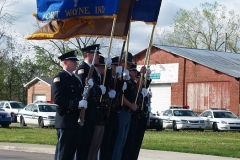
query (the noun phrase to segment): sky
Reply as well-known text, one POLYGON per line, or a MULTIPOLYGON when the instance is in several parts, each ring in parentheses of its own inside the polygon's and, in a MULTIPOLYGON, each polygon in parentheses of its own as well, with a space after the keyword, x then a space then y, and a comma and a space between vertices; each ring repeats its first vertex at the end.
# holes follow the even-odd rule
MULTIPOLYGON (((216 1, 220 4, 226 5, 227 10, 234 10, 237 14, 239 11, 240 1, 238 0, 162 0, 162 2, 155 32, 159 33, 164 30, 166 31, 170 31, 172 30, 171 26, 173 18, 176 13, 180 8, 188 10, 192 10, 197 7, 200 8, 200 4, 207 2, 212 4, 216 1)), ((11 14, 19 17, 17 21, 14 24, 9 30, 9 32, 13 32, 17 34, 18 41, 26 41, 23 39, 32 33, 37 29, 32 25, 36 23, 36 19, 31 14, 36 11, 36 0, 20 0, 18 4, 7 8, 7 12, 11 14)), ((152 31, 152 25, 147 24, 140 22, 132 22, 130 32, 129 52, 134 54, 139 52, 147 48, 148 46, 150 35, 152 31)), ((117 41, 119 44, 119 46, 122 46, 122 41, 117 41)), ((0 6, 2 1, 4 1, 0 0, 0 6)), ((153 39, 157 38, 155 36, 153 39)))

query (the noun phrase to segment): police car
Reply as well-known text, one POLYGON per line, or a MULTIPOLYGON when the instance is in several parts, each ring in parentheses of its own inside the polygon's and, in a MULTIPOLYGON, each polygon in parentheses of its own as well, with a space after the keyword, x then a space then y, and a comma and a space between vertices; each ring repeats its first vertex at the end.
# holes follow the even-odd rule
POLYGON ((199 117, 196 113, 191 110, 190 110, 188 106, 184 107, 178 106, 171 106, 171 107, 163 112, 160 116, 160 117, 163 121, 163 129, 173 129, 173 131, 184 130, 195 130, 204 131, 205 127, 205 122, 203 118, 199 117))
POLYGON ((206 129, 209 129, 215 131, 240 131, 240 119, 238 119, 236 115, 230 111, 229 110, 216 108, 212 108, 208 110, 206 110, 199 115, 206 121, 206 129))
POLYGON ((38 125, 38 126, 43 128, 45 126, 53 126, 55 125, 55 121, 56 109, 57 105, 55 104, 48 103, 42 102, 35 102, 37 103, 32 103, 28 105, 23 109, 19 111, 17 117, 17 121, 20 122, 20 126, 27 126, 27 124, 38 125))

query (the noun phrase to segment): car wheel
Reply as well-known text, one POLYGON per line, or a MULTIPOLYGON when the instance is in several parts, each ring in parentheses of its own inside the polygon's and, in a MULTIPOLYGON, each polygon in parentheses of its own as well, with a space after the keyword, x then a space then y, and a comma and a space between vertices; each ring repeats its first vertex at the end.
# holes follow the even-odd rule
POLYGON ((179 131, 179 129, 177 129, 177 126, 176 121, 173 121, 173 131, 179 131))
POLYGON ((25 121, 23 117, 21 115, 20 120, 20 126, 22 127, 27 126, 25 123, 25 121))
POLYGON ((39 120, 39 127, 44 128, 44 122, 42 117, 40 117, 39 120))
POLYGON ((213 123, 212 129, 214 132, 218 131, 218 128, 217 123, 213 123))
POLYGON ((8 128, 9 126, 9 124, 5 124, 1 125, 3 128, 8 128))

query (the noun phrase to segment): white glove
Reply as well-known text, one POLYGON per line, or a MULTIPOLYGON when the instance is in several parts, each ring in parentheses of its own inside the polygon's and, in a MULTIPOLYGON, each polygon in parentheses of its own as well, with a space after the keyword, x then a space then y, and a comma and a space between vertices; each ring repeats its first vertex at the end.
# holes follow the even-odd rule
POLYGON ((87 101, 86 100, 82 100, 78 102, 80 103, 79 104, 78 109, 85 108, 86 110, 87 106, 87 101))
POLYGON ((122 89, 123 91, 127 89, 127 83, 125 82, 124 81, 122 89))
POLYGON ((105 94, 106 90, 106 87, 103 85, 101 85, 99 86, 102 92, 102 95, 105 94))
POLYGON ((147 96, 147 89, 146 88, 142 88, 141 92, 144 98, 145 97, 147 96))
POLYGON ((104 59, 104 61, 107 67, 110 68, 112 63, 112 59, 109 57, 108 57, 104 59))
POLYGON ((123 79, 126 80, 130 80, 130 78, 129 71, 126 69, 124 69, 123 74, 123 79))
POLYGON ((91 89, 94 84, 93 79, 91 77, 88 81, 88 85, 89 85, 91 89))
POLYGON ((148 73, 146 74, 150 76, 151 72, 152 72, 150 68, 147 68, 146 73, 148 73))
POLYGON ((118 74, 118 78, 120 79, 122 75, 122 66, 117 66, 116 69, 116 74, 118 74))
POLYGON ((116 91, 115 90, 111 90, 108 92, 109 98, 115 98, 116 94, 116 91))

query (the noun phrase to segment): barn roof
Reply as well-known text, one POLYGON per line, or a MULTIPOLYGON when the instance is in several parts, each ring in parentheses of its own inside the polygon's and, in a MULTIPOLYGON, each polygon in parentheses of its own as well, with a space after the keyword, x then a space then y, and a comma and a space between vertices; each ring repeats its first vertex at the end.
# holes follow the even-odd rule
POLYGON ((196 49, 179 47, 160 45, 153 45, 153 46, 163 50, 187 59, 202 65, 213 69, 220 72, 227 74, 236 78, 240 78, 240 54, 236 53, 223 52, 206 50, 202 49, 196 49))

